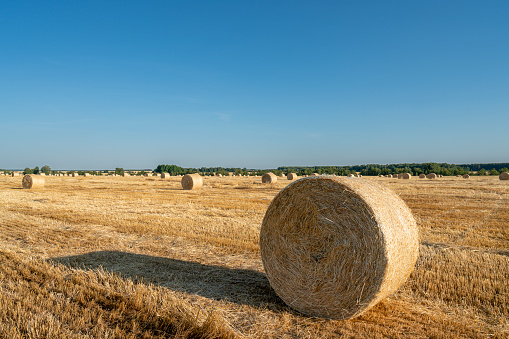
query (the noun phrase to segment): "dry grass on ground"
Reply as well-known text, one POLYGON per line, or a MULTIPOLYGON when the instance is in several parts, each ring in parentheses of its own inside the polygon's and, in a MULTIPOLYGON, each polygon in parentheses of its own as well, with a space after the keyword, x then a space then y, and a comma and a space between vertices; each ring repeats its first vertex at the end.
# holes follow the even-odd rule
POLYGON ((0 177, 0 337, 19 338, 80 338, 169 337, 211 338, 215 337, 286 338, 357 337, 425 337, 508 338, 509 332, 509 184, 496 178, 444 178, 433 180, 414 178, 407 180, 371 178, 386 183, 406 201, 417 220, 421 236, 420 257, 413 274, 398 292, 355 320, 335 321, 306 317, 286 307, 270 288, 261 264, 258 245, 258 236, 262 218, 270 201, 289 181, 280 178, 275 184, 263 185, 260 178, 206 178, 201 191, 182 191, 179 177, 164 181, 155 178, 123 177, 48 177, 42 190, 21 190, 21 177, 0 177))

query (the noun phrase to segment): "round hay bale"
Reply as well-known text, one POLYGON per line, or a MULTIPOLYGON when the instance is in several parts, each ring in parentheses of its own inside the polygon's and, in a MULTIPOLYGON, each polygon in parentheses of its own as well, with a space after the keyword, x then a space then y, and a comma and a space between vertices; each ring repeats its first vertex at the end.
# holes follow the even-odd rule
POLYGON ((270 284, 283 301, 298 311, 312 316, 339 319, 346 319, 360 315, 384 298, 395 292, 411 273, 418 256, 419 245, 417 225, 409 209, 401 198, 389 189, 370 180, 354 180, 339 177, 323 176, 297 180, 280 191, 270 204, 263 219, 260 236, 261 257, 270 284))
POLYGON ((427 176, 426 174, 426 178, 429 179, 436 179, 437 177, 438 176, 434 173, 429 173, 427 176))
POLYGON ((88 177, 92 175, 89 173, 84 173, 84 177, 88 177))
POLYGON ((409 173, 403 173, 402 175, 402 179, 411 179, 412 175, 409 173))
POLYGON ((287 179, 290 180, 296 180, 298 177, 296 173, 290 173, 287 175, 287 179))
POLYGON ((200 189, 203 185, 203 179, 198 172, 193 174, 187 174, 183 176, 181 181, 182 187, 185 190, 195 190, 200 189))
POLYGON ((282 173, 278 176, 281 178, 285 178, 286 176, 285 177, 284 173, 282 173))
POLYGON ((403 173, 399 173, 398 175, 397 173, 397 177, 398 179, 402 179, 403 177, 403 173))
POLYGON ((124 172, 122 175, 122 177, 128 177, 131 175, 128 173, 124 172))
POLYGON ((163 172, 160 177, 165 180, 170 178, 170 174, 165 172, 163 172))
POLYGON ((394 174, 393 173, 392 178, 398 178, 398 174, 394 174))
POLYGON ((469 174, 464 174, 463 177, 465 179, 469 179, 470 178, 469 174))
POLYGON ((509 172, 503 172, 499 175, 499 179, 502 180, 509 180, 509 172))
POLYGON ((419 178, 424 179, 422 178, 426 178, 426 175, 423 173, 422 172, 419 176, 419 178))
POLYGON ((22 179, 22 187, 25 189, 34 189, 43 188, 45 183, 45 180, 43 176, 30 174, 26 174, 22 179))
POLYGON ((265 173, 262 177, 262 183, 275 183, 277 181, 277 177, 274 173, 270 172, 269 173, 265 173))
POLYGON ((349 175, 348 173, 348 177, 355 177, 355 175, 350 173, 349 175))
POLYGON ((309 176, 319 176, 319 173, 315 173, 317 172, 313 173, 309 176))

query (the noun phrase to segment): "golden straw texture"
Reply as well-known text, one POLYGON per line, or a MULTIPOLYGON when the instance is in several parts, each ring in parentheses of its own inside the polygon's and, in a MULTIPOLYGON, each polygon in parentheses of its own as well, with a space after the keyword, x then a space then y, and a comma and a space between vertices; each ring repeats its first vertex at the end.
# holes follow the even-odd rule
POLYGON ((411 273, 418 256, 419 241, 416 223, 408 207, 395 193, 371 180, 330 176, 304 178, 293 182, 277 194, 269 206, 263 220, 260 235, 261 256, 268 279, 275 292, 291 307, 301 312, 312 316, 339 319, 351 318, 360 315, 384 298, 395 292, 411 273))
POLYGON ((181 181, 182 187, 185 190, 193 190, 200 189, 203 185, 203 179, 198 172, 193 174, 187 174, 183 176, 181 181))
POLYGON ((30 174, 27 174, 23 177, 22 182, 22 187, 25 189, 34 189, 43 188, 45 183, 45 180, 43 176, 30 174))
POLYGON ((503 172, 499 175, 499 179, 502 180, 509 180, 509 172, 503 172))
POLYGON ((402 174, 402 179, 411 179, 412 175, 409 173, 406 173, 402 174))
POLYGON ((269 173, 265 173, 262 177, 262 183, 275 183, 277 181, 277 177, 274 173, 270 172, 269 173))
POLYGON ((436 179, 437 177, 438 176, 434 173, 428 173, 430 174, 426 175, 426 178, 431 179, 436 179))
POLYGON ((287 175, 287 179, 290 180, 296 180, 298 177, 296 173, 290 173, 287 175))
POLYGON ((161 172, 161 179, 165 179, 166 180, 170 178, 170 174, 168 173, 163 172, 162 174, 161 172))

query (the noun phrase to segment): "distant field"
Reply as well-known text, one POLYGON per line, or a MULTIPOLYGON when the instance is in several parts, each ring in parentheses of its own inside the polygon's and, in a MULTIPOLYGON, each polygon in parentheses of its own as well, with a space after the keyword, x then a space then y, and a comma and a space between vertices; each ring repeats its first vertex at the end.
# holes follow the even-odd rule
POLYGON ((204 188, 198 191, 182 191, 179 177, 166 181, 152 177, 46 177, 45 189, 29 191, 21 188, 21 177, 0 177, 0 337, 18 338, 25 337, 106 338, 179 336, 184 337, 312 338, 329 337, 421 337, 507 338, 509 334, 509 182, 493 177, 418 179, 403 180, 382 178, 365 178, 352 180, 374 180, 385 183, 405 200, 417 220, 421 237, 420 256, 413 274, 398 292, 354 320, 335 321, 306 317, 288 308, 272 291, 264 273, 259 253, 258 238, 262 218, 272 198, 291 181, 280 178, 276 184, 263 185, 260 178, 246 177, 204 178, 204 188))

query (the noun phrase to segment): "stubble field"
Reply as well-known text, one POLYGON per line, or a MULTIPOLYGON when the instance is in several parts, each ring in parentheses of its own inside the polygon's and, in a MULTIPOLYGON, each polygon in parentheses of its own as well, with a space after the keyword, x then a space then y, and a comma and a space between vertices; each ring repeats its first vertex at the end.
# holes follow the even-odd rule
POLYGON ((21 177, 0 177, 0 337, 17 338, 126 338, 180 337, 201 338, 332 338, 336 337, 487 338, 507 338, 509 334, 509 183, 494 177, 419 179, 404 180, 381 178, 355 179, 381 181, 399 194, 412 210, 420 231, 420 255, 414 272, 398 292, 359 317, 351 320, 335 321, 304 316, 287 307, 271 289, 263 271, 258 244, 259 229, 266 209, 274 196, 291 181, 280 178, 276 184, 263 185, 258 177, 204 178, 204 188, 198 191, 183 191, 178 177, 165 181, 151 177, 47 177, 45 188, 37 190, 21 189, 21 177))

